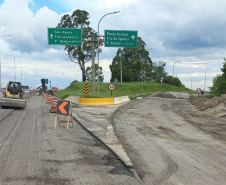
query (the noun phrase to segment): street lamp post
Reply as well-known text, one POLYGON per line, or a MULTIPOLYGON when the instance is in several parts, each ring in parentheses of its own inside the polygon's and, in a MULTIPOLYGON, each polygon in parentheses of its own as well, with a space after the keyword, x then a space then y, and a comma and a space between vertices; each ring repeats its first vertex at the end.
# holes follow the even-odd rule
POLYGON ((122 84, 122 50, 120 50, 120 66, 121 80, 121 86, 122 84))
POLYGON ((15 64, 15 58, 23 57, 21 56, 17 56, 17 57, 6 55, 13 58, 14 58, 14 72, 15 80, 16 82, 16 77, 15 64))
MULTIPOLYGON (((21 86, 22 84, 22 68, 24 67, 17 66, 15 66, 21 68, 21 86)), ((25 67, 27 66, 23 66, 25 67)))
POLYGON ((98 26, 98 96, 99 94, 99 26, 102 19, 106 16, 110 14, 120 13, 119 12, 121 11, 117 11, 109 13, 108 13, 103 16, 99 21, 98 26))
POLYGON ((174 66, 176 62, 177 63, 181 61, 177 61, 175 62, 174 61, 173 68, 173 87, 174 85, 174 66))
POLYGON ((208 69, 212 69, 211 68, 207 68, 205 71, 205 81, 204 90, 205 92, 206 84, 206 72, 208 69))

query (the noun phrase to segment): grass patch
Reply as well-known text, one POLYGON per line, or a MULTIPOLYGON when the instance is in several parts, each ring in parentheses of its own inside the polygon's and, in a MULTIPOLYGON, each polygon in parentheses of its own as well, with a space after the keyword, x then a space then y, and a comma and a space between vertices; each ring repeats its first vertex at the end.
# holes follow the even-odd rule
POLYGON ((138 98, 136 97, 147 97, 153 94, 151 93, 146 93, 148 94, 135 95, 130 97, 130 100, 134 100, 138 98))
MULTIPOLYGON (((170 92, 168 91, 183 92, 193 93, 196 91, 193 91, 187 88, 182 88, 165 84, 161 84, 153 82, 147 82, 143 83, 143 94, 142 92, 142 82, 123 82, 121 86, 121 82, 115 83, 116 87, 117 88, 113 91, 111 96, 111 92, 108 88, 108 84, 110 83, 100 83, 99 86, 99 96, 98 93, 98 85, 96 82, 95 87, 95 96, 92 92, 92 83, 88 81, 89 87, 89 96, 86 98, 107 98, 111 97, 128 96, 134 96, 138 97, 145 96, 149 96, 151 93, 159 91, 162 92, 170 92), (149 95, 145 94, 149 93, 149 95)), ((83 92, 84 82, 74 82, 66 88, 57 92, 53 94, 61 99, 62 99, 66 98, 70 96, 76 96, 83 97, 83 92)))
POLYGON ((209 94, 207 95, 202 95, 201 97, 209 98, 210 99, 214 97, 215 97, 215 95, 209 94))

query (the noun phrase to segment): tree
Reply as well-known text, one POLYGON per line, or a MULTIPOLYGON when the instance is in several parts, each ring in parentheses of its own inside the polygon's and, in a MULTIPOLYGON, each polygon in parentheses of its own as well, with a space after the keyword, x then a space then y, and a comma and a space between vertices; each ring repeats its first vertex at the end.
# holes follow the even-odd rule
POLYGON ((183 85, 182 83, 178 77, 168 76, 166 72, 166 74, 164 77, 163 75, 162 82, 163 83, 170 85, 173 85, 174 83, 174 86, 183 87, 185 87, 184 83, 183 85))
POLYGON ((126 80, 133 81, 141 81, 142 77, 142 75, 144 75, 144 79, 146 78, 145 74, 147 73, 147 69, 151 70, 152 63, 151 59, 148 55, 149 53, 145 48, 145 43, 139 36, 138 41, 138 47, 136 48, 122 48, 124 49, 119 48, 117 51, 116 55, 113 59, 112 64, 109 66, 111 71, 111 82, 118 81, 122 80, 121 79, 120 70, 120 59, 121 57, 123 71, 122 69, 122 78, 124 82, 126 76, 126 80), (143 64, 144 74, 142 74, 142 62, 143 64), (126 70, 123 69, 126 68, 126 70))
POLYGON ((165 71, 165 69, 166 63, 162 62, 153 62, 152 71, 148 71, 150 72, 147 74, 149 80, 152 80, 158 83, 162 83, 164 78, 166 78, 167 74, 165 71))
MULTIPOLYGON (((66 45, 64 49, 68 58, 69 61, 73 62, 78 64, 82 72, 82 79, 84 83, 86 81, 85 68, 85 63, 87 63, 92 57, 91 55, 92 51, 91 36, 93 35, 97 36, 96 32, 89 26, 90 22, 88 21, 90 17, 89 18, 89 13, 83 10, 77 10, 73 12, 71 16, 69 14, 65 14, 61 19, 57 26, 59 28, 81 28, 82 30, 82 39, 83 45, 81 46, 76 46, 66 45)), ((95 48, 97 48, 97 46, 95 43, 95 48)))
POLYGON ((137 73, 138 77, 137 75, 137 81, 142 81, 142 65, 143 61, 138 59, 139 60, 134 61, 133 63, 133 67, 136 69, 137 73))
POLYGON ((210 89, 210 93, 216 95, 216 96, 220 96, 221 94, 225 94, 226 92, 226 79, 222 73, 222 75, 218 74, 217 76, 213 78, 213 86, 208 88, 210 89))
MULTIPOLYGON (((89 65, 86 69, 86 74, 87 80, 88 82, 92 82, 92 64, 90 68, 89 65)), ((99 82, 102 83, 104 79, 103 72, 102 73, 102 68, 100 65, 99 67, 99 82)), ((95 64, 95 82, 98 82, 98 64, 95 64)))
POLYGON ((223 75, 218 74, 217 76, 213 78, 213 86, 208 88, 211 90, 210 91, 210 93, 215 95, 218 96, 222 94, 225 94, 226 92, 226 59, 224 58, 223 68, 220 68, 223 73, 221 74, 223 75))
POLYGON ((222 75, 226 80, 226 59, 224 57, 224 61, 225 61, 223 65, 223 68, 220 68, 223 73, 222 75))

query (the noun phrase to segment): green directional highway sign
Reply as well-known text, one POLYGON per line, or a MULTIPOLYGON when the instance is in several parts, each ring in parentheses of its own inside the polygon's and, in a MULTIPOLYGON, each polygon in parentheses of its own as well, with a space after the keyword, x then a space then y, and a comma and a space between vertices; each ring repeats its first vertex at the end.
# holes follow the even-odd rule
POLYGON ((137 31, 119 30, 105 30, 105 47, 129 47, 133 48, 137 47, 138 32, 137 31))
POLYGON ((51 45, 74 45, 81 46, 82 44, 82 31, 81 29, 69 28, 48 28, 48 44, 51 45))

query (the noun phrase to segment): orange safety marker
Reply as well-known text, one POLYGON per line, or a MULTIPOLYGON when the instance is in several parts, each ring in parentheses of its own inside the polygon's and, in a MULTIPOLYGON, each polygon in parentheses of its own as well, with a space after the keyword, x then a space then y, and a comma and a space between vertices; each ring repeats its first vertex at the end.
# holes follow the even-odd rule
POLYGON ((47 93, 44 93, 43 95, 43 99, 47 99, 47 93))
POLYGON ((52 104, 52 96, 49 94, 47 98, 47 104, 52 104))
POLYGON ((50 113, 56 113, 57 111, 57 106, 58 98, 52 98, 51 108, 49 110, 50 113))
POLYGON ((70 121, 72 124, 72 128, 73 126, 73 119, 72 110, 72 106, 70 101, 58 100, 57 107, 56 115, 55 120, 54 129, 56 129, 57 119, 58 121, 59 126, 60 128, 60 123, 63 122, 67 122, 67 130, 69 126, 70 121), (60 119, 60 115, 64 115, 67 116, 67 120, 62 120, 60 119))

